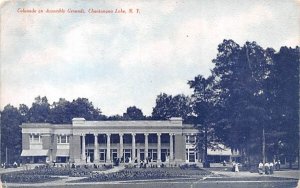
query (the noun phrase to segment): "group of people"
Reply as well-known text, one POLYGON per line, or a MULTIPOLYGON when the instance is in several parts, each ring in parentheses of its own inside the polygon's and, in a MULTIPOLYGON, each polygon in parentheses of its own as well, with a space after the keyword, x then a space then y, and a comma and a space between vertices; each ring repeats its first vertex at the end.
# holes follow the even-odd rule
MULTIPOLYGON (((275 163, 271 162, 267 162, 263 164, 262 162, 259 163, 258 168, 258 173, 261 174, 265 174, 269 175, 270 174, 274 174, 275 169, 276 170, 280 170, 280 164, 281 166, 280 160, 276 161, 275 163)), ((232 163, 232 172, 239 172, 239 163, 238 163, 234 161, 232 163)), ((226 166, 226 162, 224 160, 223 165, 226 166)))
POLYGON ((21 165, 15 161, 13 164, 9 164, 5 162, 1 164, 1 168, 6 168, 4 169, 11 167, 16 168, 21 165))
POLYGON ((275 162, 275 166, 273 162, 267 162, 264 164, 261 162, 259 163, 258 168, 258 173, 261 174, 267 174, 265 175, 273 174, 274 172, 274 170, 280 170, 280 162, 279 160, 275 162))

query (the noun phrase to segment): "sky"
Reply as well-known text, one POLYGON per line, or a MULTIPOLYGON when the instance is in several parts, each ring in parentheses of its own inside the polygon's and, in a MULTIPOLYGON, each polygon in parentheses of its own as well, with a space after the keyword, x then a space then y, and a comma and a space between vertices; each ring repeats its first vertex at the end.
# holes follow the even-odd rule
POLYGON ((281 46, 289 46, 294 47, 299 44, 300 38, 299 9, 300 1, 288 0, 276 0, 270 1, 254 0, 250 1, 238 0, 188 0, 166 1, 127 0, 119 1, 115 0, 91 1, 76 0, 44 1, 4 1, 1 6, 0 55, 0 109, 9 104, 17 107, 21 104, 31 105, 36 96, 47 96, 50 104, 62 97, 70 101, 79 97, 87 98, 106 115, 123 114, 128 106, 137 106, 147 115, 151 114, 157 95, 163 92, 172 95, 182 94, 189 95, 192 91, 186 82, 200 74, 207 77, 213 67, 212 59, 216 57, 218 45, 225 39, 232 39, 241 45, 248 41, 255 41, 264 48, 271 47, 278 51, 281 46), (126 10, 127 14, 104 14, 88 13, 88 9, 114 10, 119 9, 126 10), (23 9, 45 10, 43 13, 21 13, 16 10, 23 9), (45 13, 46 9, 57 10, 64 9, 66 13, 45 13), (86 13, 67 13, 68 9, 77 10, 84 9, 86 13), (129 9, 135 10, 131 15, 129 9))

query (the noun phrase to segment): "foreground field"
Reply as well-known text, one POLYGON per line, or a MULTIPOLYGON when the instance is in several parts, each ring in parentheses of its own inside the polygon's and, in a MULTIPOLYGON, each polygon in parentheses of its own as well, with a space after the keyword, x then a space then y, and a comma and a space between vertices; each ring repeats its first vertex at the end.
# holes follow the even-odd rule
POLYGON ((287 175, 284 177, 278 177, 266 175, 259 175, 255 173, 245 172, 236 173, 225 171, 217 171, 191 167, 182 169, 178 168, 148 168, 144 169, 134 168, 122 168, 118 167, 101 172, 105 169, 93 169, 79 168, 75 169, 65 168, 46 168, 23 171, 2 174, 1 179, 5 187, 48 187, 57 188, 64 187, 81 188, 108 187, 133 188, 137 187, 150 188, 172 188, 196 188, 200 187, 211 188, 226 188, 245 187, 249 188, 264 187, 273 187, 277 188, 286 187, 297 187, 298 179, 289 177, 292 174, 297 175, 298 171, 282 171, 278 176, 287 175))

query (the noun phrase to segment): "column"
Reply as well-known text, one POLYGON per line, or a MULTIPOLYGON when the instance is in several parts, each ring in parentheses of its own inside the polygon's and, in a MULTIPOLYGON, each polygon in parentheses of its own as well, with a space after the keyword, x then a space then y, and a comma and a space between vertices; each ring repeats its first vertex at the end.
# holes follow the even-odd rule
POLYGON ((161 133, 157 133, 157 138, 158 142, 157 145, 158 143, 157 148, 157 162, 160 163, 161 161, 161 133))
POLYGON ((80 158, 84 161, 86 161, 85 145, 85 134, 82 134, 82 149, 81 155, 82 157, 80 158))
POLYGON ((110 155, 110 138, 111 134, 106 134, 107 138, 107 149, 106 162, 110 162, 109 163, 111 162, 110 155))
POLYGON ((137 149, 137 157, 136 155, 137 159, 138 164, 141 160, 140 157, 140 148, 139 147, 135 148, 137 149))
POLYGON ((121 134, 123 133, 119 134, 120 139, 120 143, 119 156, 120 160, 123 156, 123 134, 121 134))
POLYGON ((94 134, 94 163, 98 163, 99 161, 99 151, 98 138, 98 134, 94 134))
POLYGON ((53 162, 53 149, 50 149, 49 160, 51 162, 53 162))
POLYGON ((132 161, 134 164, 136 157, 135 152, 136 148, 135 139, 135 133, 132 133, 132 161))
POLYGON ((170 154, 169 159, 171 163, 173 160, 174 153, 173 152, 173 133, 168 134, 170 135, 170 154))
POLYGON ((144 134, 145 138, 145 147, 144 154, 146 160, 148 157, 148 135, 150 134, 146 133, 144 134))

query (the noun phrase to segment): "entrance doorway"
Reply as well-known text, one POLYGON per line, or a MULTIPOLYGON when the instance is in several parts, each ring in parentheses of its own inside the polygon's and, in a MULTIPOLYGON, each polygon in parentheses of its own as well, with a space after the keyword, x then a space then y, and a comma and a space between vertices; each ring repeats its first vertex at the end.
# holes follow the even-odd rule
POLYGON ((131 149, 125 149, 124 152, 125 163, 127 163, 131 162, 132 158, 131 160, 131 149))
POLYGON ((100 162, 105 162, 106 160, 106 149, 100 149, 100 162))
POLYGON ((161 161, 164 162, 168 162, 168 159, 167 161, 169 154, 169 149, 162 149, 161 152, 161 161))
POLYGON ((140 149, 140 160, 143 161, 145 160, 145 156, 144 149, 140 149))
POLYGON ((113 161, 116 161, 117 157, 118 159, 118 154, 117 149, 112 149, 112 157, 113 161))
POLYGON ((92 149, 88 149, 87 152, 86 157, 87 155, 87 163, 93 163, 94 161, 94 150, 92 149))

